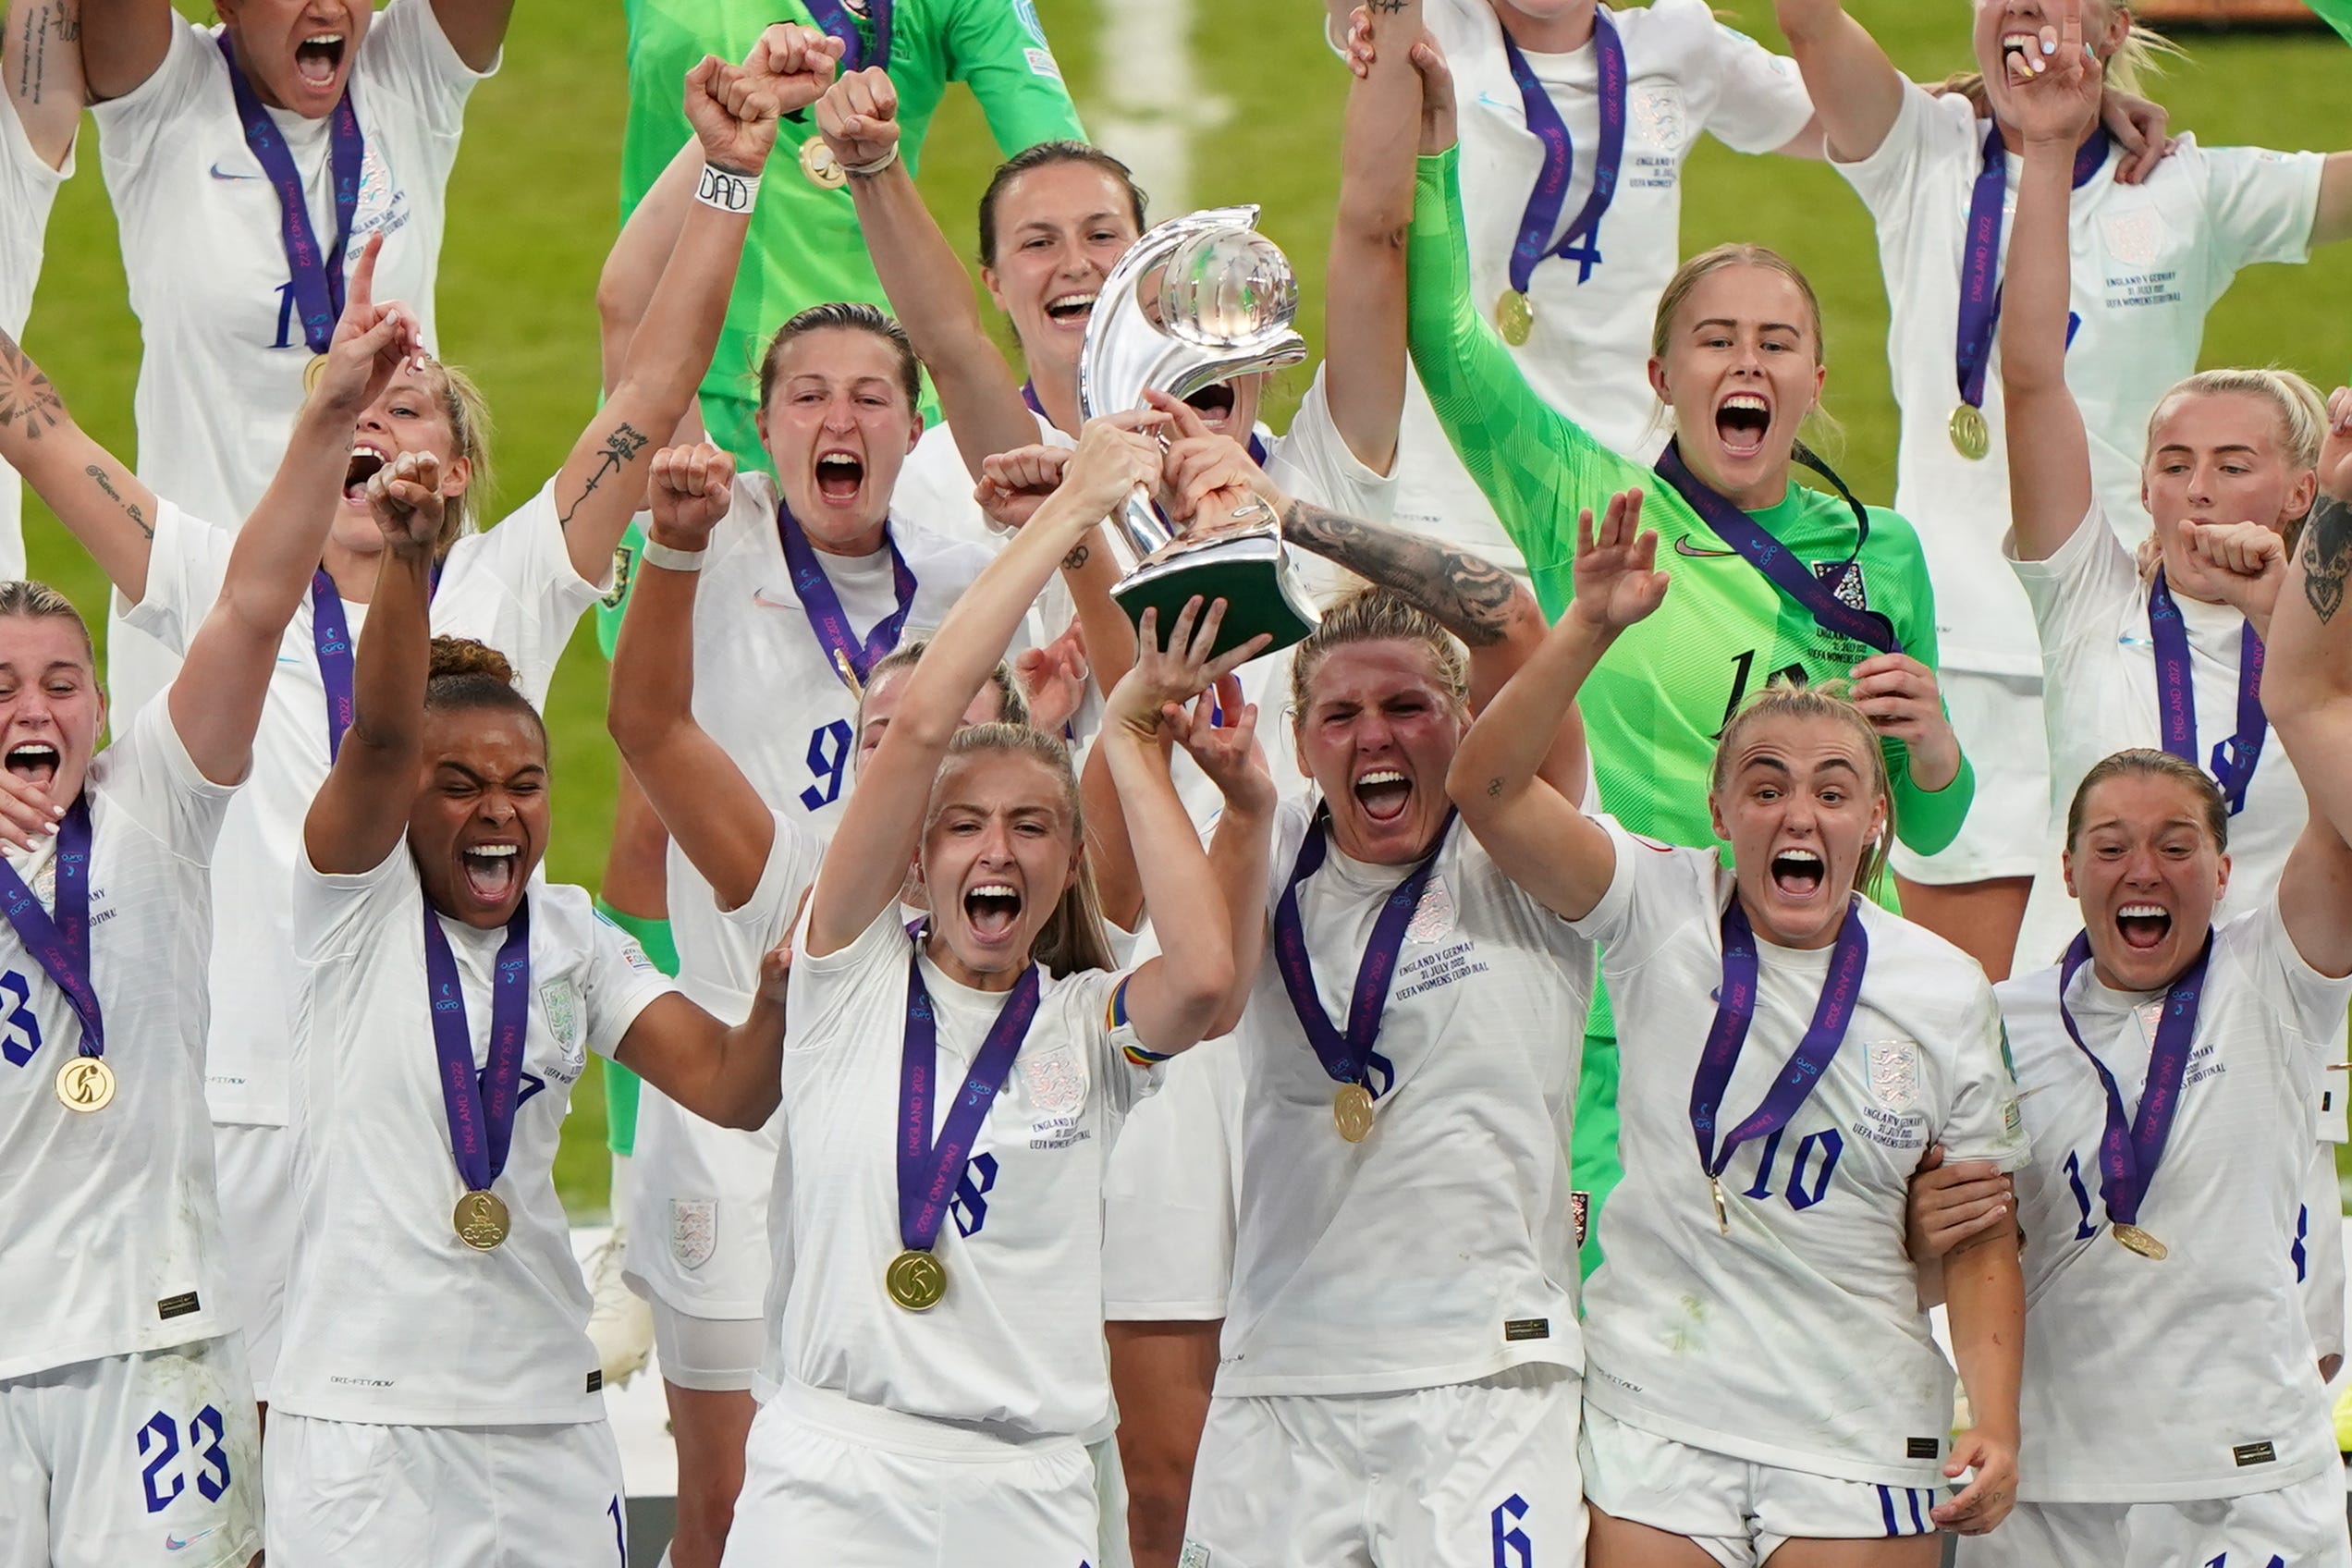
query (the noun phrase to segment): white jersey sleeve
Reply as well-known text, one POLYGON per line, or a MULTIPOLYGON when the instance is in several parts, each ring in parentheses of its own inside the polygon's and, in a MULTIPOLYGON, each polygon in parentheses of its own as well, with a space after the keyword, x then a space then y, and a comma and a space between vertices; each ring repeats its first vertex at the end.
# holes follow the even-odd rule
POLYGON ((435 633, 474 636, 500 649, 516 670, 519 687, 536 707, 544 704, 558 661, 582 616, 612 584, 608 561, 601 582, 582 579, 571 561, 554 496, 553 477, 530 500, 493 528, 459 538, 447 553, 432 608, 435 633))
POLYGON ((1608 948, 1610 969, 1636 965, 1685 925, 1692 908, 1714 898, 1716 851, 1674 847, 1633 834, 1611 816, 1595 818, 1608 834, 1617 854, 1610 886, 1593 910, 1569 925, 1579 934, 1608 948))
POLYGON ((1799 134, 1812 119, 1812 106, 1795 60, 1772 53, 1752 38, 1716 19, 1704 0, 1655 0, 1649 9, 1662 20, 1668 13, 1688 12, 1692 85, 1703 84, 1709 95, 1702 101, 1705 130, 1735 151, 1754 154, 1774 153, 1799 134))
POLYGON ((2058 550, 2039 561, 2011 557, 2011 565, 2029 601, 2048 670, 2071 646, 2085 640, 2112 640, 2119 610, 2138 596, 2140 585, 2135 558, 2109 525, 2103 507, 2094 498, 2088 515, 2058 550))
POLYGON ((1936 94, 1914 82, 1905 82, 1897 116, 1879 147, 1867 157, 1848 162, 1831 157, 1831 166, 1855 189, 1880 225, 1881 249, 1899 246, 1909 228, 1908 205, 1931 195, 1921 184, 1924 172, 1956 155, 1965 156, 1978 145, 1979 137, 1972 105, 1963 94, 1936 94))
POLYGON ((1326 386, 1327 367, 1320 364, 1286 432, 1271 443, 1266 466, 1268 476, 1281 489, 1311 503, 1367 521, 1386 522, 1394 509, 1395 476, 1376 472, 1357 458, 1332 420, 1326 386))
POLYGON ((184 657, 190 640, 217 601, 225 582, 233 537, 230 531, 191 516, 171 501, 160 497, 150 547, 144 596, 126 615, 124 622, 153 637, 175 655, 184 657))
POLYGON ((453 148, 461 132, 464 107, 474 86, 497 71, 501 60, 496 60, 483 72, 475 73, 457 52, 439 21, 434 0, 393 0, 376 14, 362 45, 361 58, 372 86, 380 86, 410 105, 432 134, 447 139, 453 148))
POLYGON ((676 991, 676 986, 659 971, 636 940, 599 910, 591 927, 592 948, 578 987, 585 1012, 584 1042, 597 1054, 612 1060, 635 1020, 654 1002, 676 991))
POLYGON ((2208 227, 2223 276, 2258 263, 2300 263, 2308 260, 2326 158, 2308 151, 2293 153, 2251 147, 2202 148, 2198 165, 2202 177, 2208 227))
POLYGON ((236 784, 217 784, 206 778, 189 753, 170 714, 168 703, 155 703, 135 716, 124 739, 104 750, 105 776, 110 805, 137 819, 178 858, 199 865, 208 864, 236 784))
POLYGON ((772 811, 774 839, 757 887, 741 905, 732 910, 716 906, 717 924, 698 923, 693 928, 711 937, 697 960, 692 994, 718 1017, 733 1023, 747 1015, 758 985, 762 959, 788 937, 821 864, 824 841, 784 813, 772 811))

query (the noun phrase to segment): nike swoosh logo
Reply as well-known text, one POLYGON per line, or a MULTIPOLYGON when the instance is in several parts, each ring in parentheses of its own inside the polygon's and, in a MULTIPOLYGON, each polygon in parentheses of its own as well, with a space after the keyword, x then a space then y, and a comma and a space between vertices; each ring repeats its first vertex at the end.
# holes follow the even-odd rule
POLYGON ((262 176, 254 173, 226 171, 215 161, 210 167, 211 178, 220 180, 247 180, 261 179, 262 176))
POLYGON ((1714 558, 1735 557, 1739 552, 1730 549, 1708 549, 1693 546, 1686 536, 1677 536, 1674 546, 1676 554, 1692 558, 1714 558))
POLYGON ((183 1539, 175 1535, 167 1534, 165 1544, 167 1550, 177 1552, 184 1550, 215 1532, 214 1528, 207 1528, 183 1539))

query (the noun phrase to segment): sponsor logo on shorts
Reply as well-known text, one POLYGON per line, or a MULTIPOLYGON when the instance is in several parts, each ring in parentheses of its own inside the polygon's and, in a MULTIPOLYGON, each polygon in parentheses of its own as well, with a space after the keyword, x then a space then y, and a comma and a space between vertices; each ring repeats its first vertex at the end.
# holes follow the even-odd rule
POLYGON ((2236 1464, 2240 1467, 2273 1463, 2276 1458, 2273 1443, 2268 1441, 2234 1446, 2232 1452, 2236 1464))
POLYGON ((198 1293, 190 1292, 159 1300, 156 1306, 159 1319, 165 1320, 198 1313, 202 1310, 198 1293))
POLYGON ((709 1260, 716 1248, 716 1200, 671 1199, 670 1204, 670 1227, 669 1246, 674 1260, 683 1268, 695 1269, 709 1260))
POLYGON ((1507 1320, 1503 1327, 1503 1337, 1508 1341, 1548 1340, 1550 1336, 1549 1318, 1529 1319, 1507 1320))
POLYGON ((1934 1459, 1940 1456, 1942 1448, 1940 1439, 1933 1438, 1910 1438, 1905 1440, 1905 1459, 1934 1459))

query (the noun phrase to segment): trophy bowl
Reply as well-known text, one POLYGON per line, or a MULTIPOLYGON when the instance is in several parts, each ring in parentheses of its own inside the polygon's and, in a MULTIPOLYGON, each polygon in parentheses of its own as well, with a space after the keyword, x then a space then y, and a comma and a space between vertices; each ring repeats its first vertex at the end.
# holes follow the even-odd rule
MULTIPOLYGON (((1139 239, 1107 278, 1091 316, 1080 362, 1080 406, 1086 418, 1144 407, 1145 390, 1158 390, 1181 400, 1218 382, 1304 361, 1305 343, 1292 327, 1298 303, 1294 271, 1279 248, 1254 228, 1258 209, 1247 205, 1200 212, 1157 226, 1139 239)), ((1216 648, 1220 654, 1263 632, 1278 649, 1305 638, 1317 622, 1317 612, 1280 539, 1279 522, 1262 505, 1210 525, 1197 518, 1182 534, 1175 532, 1140 487, 1112 520, 1137 564, 1112 592, 1114 599, 1133 621, 1153 606, 1164 637, 1187 598, 1228 601, 1216 648)))

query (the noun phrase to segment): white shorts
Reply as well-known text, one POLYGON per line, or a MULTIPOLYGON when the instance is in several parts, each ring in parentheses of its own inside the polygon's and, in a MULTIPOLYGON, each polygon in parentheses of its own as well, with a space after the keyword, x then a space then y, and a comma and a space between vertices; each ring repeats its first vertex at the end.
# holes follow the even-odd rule
POLYGON ((651 1304, 657 1366, 665 1381, 687 1390, 716 1391, 750 1391, 766 1346, 766 1326, 763 1318, 707 1318, 679 1312, 656 1297, 651 1304))
POLYGON ((319 1419, 272 1412, 266 1452, 269 1568, 626 1568, 625 1504, 618 1448, 606 1422, 501 1427, 400 1426, 319 1419))
POLYGON ((723 1559, 723 1568, 797 1568, 805 1564, 957 1564, 957 1568, 1080 1568, 1096 1561, 1100 1539, 1096 1470, 1085 1445, 1074 1438, 1015 1445, 976 1431, 850 1401, 839 1394, 788 1383, 759 1409, 746 1443, 746 1474, 723 1559))
POLYGON ((263 1545, 263 1479, 256 1413, 239 1341, 232 1335, 162 1350, 95 1359, 0 1381, 0 1568, 243 1568, 263 1545))
POLYGON ((1165 1064, 1161 1087, 1132 1110, 1109 1156, 1105 1173, 1103 1262, 1106 1319, 1117 1321, 1214 1321, 1224 1317, 1235 1241, 1243 1078, 1238 1039, 1230 1035, 1205 1041, 1165 1064))
POLYGON ((641 1090, 632 1166, 636 1191, 626 1220, 630 1233, 623 1277, 640 1295, 695 1317, 720 1319, 761 1318, 772 1270, 768 1219, 781 1142, 781 1113, 756 1133, 719 1127, 683 1109, 648 1083, 641 1090))
POLYGON ((2346 1273, 2341 1190, 2335 1161, 2337 1144, 2319 1143, 2305 1185, 2302 1209, 2294 1245, 2303 1307, 2317 1355, 2321 1359, 2345 1354, 2346 1273))
POLYGON ((299 1223, 295 1174, 296 1135, 290 1127, 240 1123, 214 1123, 213 1132, 224 1257, 230 1259, 229 1280, 237 1322, 243 1327, 246 1355, 256 1400, 266 1403, 281 1340, 284 1297, 290 1268, 291 1243, 299 1223))
MULTIPOLYGON (((1837 1478, 1751 1462, 1681 1443, 1625 1424, 1587 1405, 1582 1452, 1586 1494, 1593 1507, 1611 1516, 1688 1537, 1726 1568, 1757 1568, 1791 1539, 1893 1538, 1930 1534, 1936 1529, 1929 1512, 1950 1495, 1939 1488, 1892 1486, 1837 1478)), ((2111 1568, 2098 1559, 2083 1559, 2081 1568, 2111 1568)), ((2054 1558, 2045 1568, 2076 1561, 2054 1558)))
POLYGON ((1910 881, 1937 886, 1962 885, 1998 878, 2034 877, 2040 869, 2052 809, 2040 676, 2001 676, 1948 668, 1939 672, 1940 686, 1956 735, 1975 776, 1973 802, 1954 842, 1934 855, 1919 855, 1897 840, 1890 852, 1893 869, 1910 881))
POLYGON ((2287 1568, 2346 1568, 2352 1563, 2352 1533, 2347 1532, 2345 1479, 2337 1467, 2330 1466, 2319 1475, 2284 1488, 2222 1500, 2124 1505, 2019 1502, 2003 1523, 1987 1536, 1961 1538, 1956 1568, 2043 1568, 2054 1564, 2095 1564, 2100 1568, 2265 1568, 2283 1561, 2287 1568))
POLYGON ((1345 1395, 1217 1396, 1212 1402, 1196 1460, 1182 1562, 1184 1568, 1323 1568, 1334 1564, 1377 1564, 1380 1568, 1484 1568, 1529 1562, 1575 1568, 1585 1561, 1586 1516, 1577 1461, 1581 1385, 1574 1372, 1554 1366, 1523 1366, 1476 1382, 1389 1393, 1345 1395))

